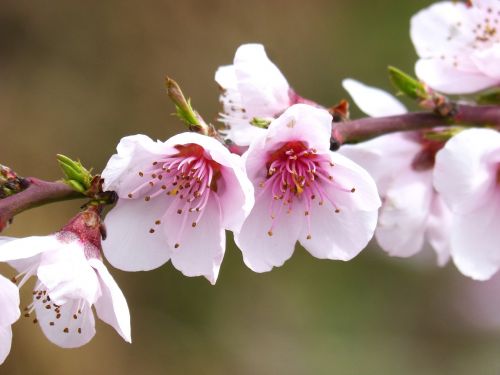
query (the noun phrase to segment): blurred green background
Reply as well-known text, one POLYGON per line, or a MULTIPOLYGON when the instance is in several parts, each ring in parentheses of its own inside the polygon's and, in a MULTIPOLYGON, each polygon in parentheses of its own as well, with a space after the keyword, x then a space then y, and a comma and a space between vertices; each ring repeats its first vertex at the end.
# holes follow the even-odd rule
MULTIPOLYGON (((217 66, 231 63, 236 48, 244 42, 261 42, 299 94, 330 106, 346 96, 339 83, 347 76, 390 90, 385 69, 389 63, 411 72, 416 58, 408 33, 410 15, 432 2, 411 0, 340 1, 332 0, 287 1, 169 0, 49 1, 3 0, 0 9, 0 162, 16 169, 22 175, 53 179, 60 177, 54 155, 59 152, 77 158, 101 171, 122 135, 142 133, 162 140, 184 129, 172 115, 173 107, 166 97, 162 82, 167 74, 177 80, 206 119, 216 119, 218 108, 218 90, 213 78, 217 66)), ((246 269, 230 237, 218 284, 212 287, 204 278, 185 278, 169 264, 149 273, 129 273, 111 269, 128 300, 132 316, 133 345, 125 344, 111 328, 100 322, 94 341, 81 349, 63 350, 49 343, 38 328, 24 318, 14 325, 14 347, 0 374, 373 374, 500 374, 500 280, 479 284, 462 277, 452 265, 438 269, 430 249, 411 259, 390 258, 374 245, 349 263, 317 260, 298 247, 293 258, 280 268, 266 274, 256 274, 246 269)), ((20 215, 4 234, 18 236, 50 233, 61 227, 77 210, 80 202, 67 202, 39 208, 20 215)), ((24 288, 24 304, 29 304, 29 288, 24 288)), ((12 276, 12 271, 2 267, 3 274, 12 276)))

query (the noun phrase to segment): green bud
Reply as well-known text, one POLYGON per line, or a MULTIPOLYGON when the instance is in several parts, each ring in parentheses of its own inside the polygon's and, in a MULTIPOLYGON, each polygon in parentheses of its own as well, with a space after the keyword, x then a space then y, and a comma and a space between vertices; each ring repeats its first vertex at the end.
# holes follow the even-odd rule
POLYGON ((63 180, 76 191, 83 193, 89 189, 91 185, 92 177, 90 171, 85 168, 79 161, 75 161, 71 159, 64 155, 58 154, 57 157, 58 162, 65 176, 63 180))
POLYGON ((167 77, 166 80, 167 93, 170 98, 174 103, 176 108, 176 113, 179 118, 183 121, 189 125, 197 125, 201 126, 199 118, 196 112, 192 107, 189 99, 186 99, 179 86, 175 81, 167 77))
POLYGON ((477 103, 483 105, 499 105, 500 103, 500 90, 496 89, 485 93, 481 95, 477 98, 477 103))
POLYGON ((389 77, 392 83, 402 94, 406 95, 411 98, 417 100, 426 100, 430 98, 430 96, 424 84, 411 76, 396 68, 391 66, 388 67, 389 77))
POLYGON ((254 117, 250 122, 250 124, 254 126, 259 128, 266 129, 268 128, 271 122, 272 121, 267 119, 254 117))

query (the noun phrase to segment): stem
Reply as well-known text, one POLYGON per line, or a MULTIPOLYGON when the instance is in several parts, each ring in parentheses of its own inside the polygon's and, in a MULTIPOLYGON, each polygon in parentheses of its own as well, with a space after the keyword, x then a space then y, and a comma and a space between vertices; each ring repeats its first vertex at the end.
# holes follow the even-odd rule
POLYGON ((40 206, 49 203, 79 198, 85 198, 84 195, 73 190, 69 186, 62 182, 50 182, 31 177, 27 179, 30 185, 27 189, 3 199, 0 199, 0 232, 4 229, 9 221, 16 215, 28 209, 40 206))
POLYGON ((418 112, 386 117, 366 118, 340 123, 334 124, 331 141, 332 148, 336 149, 345 143, 353 143, 367 140, 383 134, 400 131, 418 130, 427 129, 435 127, 447 127, 455 125, 464 125, 500 127, 500 106, 486 106, 456 105, 456 110, 449 115, 444 117, 438 114, 425 112, 418 112))

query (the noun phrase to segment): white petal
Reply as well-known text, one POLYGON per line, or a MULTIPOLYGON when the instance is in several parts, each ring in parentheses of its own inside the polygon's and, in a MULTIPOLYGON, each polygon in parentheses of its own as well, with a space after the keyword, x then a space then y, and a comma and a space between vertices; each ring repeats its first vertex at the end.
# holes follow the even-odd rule
POLYGON ((445 147, 437 153, 434 171, 434 185, 452 211, 464 213, 488 203, 491 195, 495 191, 500 149, 500 133, 490 129, 470 129, 461 132, 446 143, 445 147))
POLYGON ((361 250, 365 248, 373 235, 377 221, 377 210, 371 211, 352 210, 348 209, 342 210, 338 213, 335 212, 335 208, 330 205, 325 203, 324 205, 313 204, 310 210, 310 229, 307 225, 303 225, 300 237, 300 244, 314 256, 321 259, 335 259, 347 261, 356 256, 361 250))
POLYGON ((420 251, 424 242, 424 236, 426 229, 427 219, 429 215, 433 195, 432 180, 432 175, 431 171, 423 172, 413 172, 409 171, 393 182, 393 187, 387 191, 380 213, 379 221, 376 233, 377 243, 392 256, 409 257, 420 251))
POLYGON ((153 269, 161 266, 170 259, 169 249, 161 227, 166 224, 156 225, 155 223, 162 218, 167 210, 170 200, 165 196, 160 196, 147 201, 136 199, 132 200, 120 199, 116 206, 106 215, 105 222, 107 230, 107 238, 102 243, 104 253, 108 261, 115 267, 127 271, 144 271, 153 269), (149 233, 152 228, 155 233, 149 233))
POLYGON ((130 312, 125 298, 121 290, 103 263, 100 260, 94 259, 89 260, 89 262, 94 269, 98 272, 99 276, 102 295, 95 304, 96 311, 99 318, 114 328, 122 337, 127 342, 131 342, 130 312))
POLYGON ((413 159, 421 149, 421 145, 416 140, 415 132, 398 132, 377 137, 371 140, 353 145, 343 145, 337 152, 347 157, 365 169, 374 179, 381 195, 385 195, 386 190, 393 185, 393 181, 402 173, 410 170, 413 159))
POLYGON ((223 90, 237 90, 237 79, 234 67, 233 65, 227 65, 225 66, 220 66, 217 70, 215 74, 215 81, 220 85, 223 90))
POLYGON ((12 331, 10 325, 8 326, 0 326, 0 365, 3 363, 10 352, 12 339, 12 331))
POLYGON ((271 123, 268 129, 266 139, 266 143, 268 147, 293 140, 306 142, 310 148, 315 148, 320 152, 325 152, 329 150, 332 125, 332 115, 326 110, 304 104, 295 104, 287 109, 284 113, 271 123))
POLYGON ((457 215, 453 224, 451 241, 452 257, 458 269, 465 275, 477 280, 488 280, 493 274, 497 272, 500 266, 500 249, 498 245, 500 242, 500 232, 498 229, 498 223, 500 219, 500 196, 497 195, 486 205, 476 210, 463 215, 457 215))
POLYGON ((0 262, 6 262, 33 257, 43 252, 52 250, 63 247, 60 241, 57 240, 55 236, 51 235, 52 236, 35 236, 17 239, 5 243, 0 246, 0 262))
POLYGON ((20 301, 19 298, 19 291, 16 285, 9 280, 4 277, 0 275, 0 327, 9 326, 19 319, 20 314, 19 305, 20 301))
POLYGON ((435 193, 432 201, 430 214, 427 220, 427 238, 437 255, 437 261, 439 266, 444 266, 450 258, 451 246, 450 240, 452 223, 453 218, 451 212, 442 199, 439 194, 435 193))
POLYGON ((407 111, 404 105, 392 95, 383 90, 366 85, 353 79, 346 79, 342 81, 343 88, 347 91, 361 111, 372 117, 377 117, 397 115, 406 113, 407 111))
POLYGON ((498 80, 487 76, 478 71, 461 70, 448 61, 443 61, 437 58, 421 59, 416 63, 415 70, 417 77, 436 90, 451 94, 462 94, 473 93, 498 84, 498 80))
POLYGON ((99 288, 97 276, 85 257, 83 245, 75 241, 67 243, 65 247, 58 251, 54 251, 43 254, 37 273, 38 278, 46 287, 54 303, 59 304, 65 303, 69 300, 83 299, 90 304, 94 303, 99 295, 99 288))
POLYGON ((104 180, 104 190, 115 190, 120 197, 125 197, 138 186, 145 181, 139 176, 139 172, 145 173, 152 168, 152 163, 156 161, 158 157, 172 151, 162 143, 156 142, 144 135, 134 135, 122 138, 117 147, 117 153, 111 157, 101 175, 104 180))
POLYGON ((195 212, 184 212, 180 215, 175 212, 178 208, 173 208, 165 219, 167 224, 165 228, 169 244, 173 250, 171 256, 172 264, 186 276, 204 276, 213 284, 215 284, 223 258, 225 250, 225 233, 221 223, 221 213, 219 203, 215 194, 211 192, 206 205, 203 209, 201 213, 195 212), (192 225, 200 214, 202 215, 195 228, 192 225), (176 244, 180 245, 175 248, 176 244))
POLYGON ((287 81, 276 65, 269 60, 263 46, 259 44, 244 44, 237 49, 234 60, 234 67, 243 106, 252 116, 262 117, 273 116, 280 113, 288 107, 290 103, 289 94, 289 85, 287 81))
MULTIPOLYGON (((268 193, 261 196, 257 201, 249 216, 242 226, 241 232, 235 234, 235 241, 237 245, 242 251, 245 264, 251 269, 256 272, 265 272, 269 271, 274 267, 278 267, 291 257, 303 223, 303 209, 295 208, 292 214, 286 214, 287 207, 284 207, 281 214, 277 217, 276 222, 272 230, 272 236, 267 235, 272 226, 270 204, 272 199, 270 191, 268 193)), ((277 204, 281 204, 280 200, 277 204)))
POLYGON ((95 334, 95 325, 93 313, 91 308, 87 303, 82 301, 72 300, 59 307, 50 302, 43 303, 42 299, 34 299, 36 315, 41 328, 48 340, 57 345, 64 348, 75 348, 84 345, 90 341, 95 334))

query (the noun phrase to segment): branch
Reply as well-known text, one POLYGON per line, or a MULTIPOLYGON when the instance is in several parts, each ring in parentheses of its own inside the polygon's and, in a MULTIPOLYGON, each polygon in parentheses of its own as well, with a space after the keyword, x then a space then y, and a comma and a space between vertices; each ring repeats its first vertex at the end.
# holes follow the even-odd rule
POLYGON ((500 106, 487 106, 457 105, 454 112, 447 116, 442 116, 438 114, 425 112, 418 112, 386 117, 370 118, 366 118, 334 124, 331 141, 332 149, 338 149, 342 144, 358 142, 367 140, 383 134, 400 131, 418 130, 427 129, 435 127, 443 127, 457 125, 489 126, 500 127, 500 106))
POLYGON ((85 198, 85 195, 75 191, 63 182, 50 182, 31 177, 26 179, 30 184, 28 188, 16 194, 0 200, 0 232, 4 229, 14 216, 28 209, 40 206, 49 203, 79 198, 85 198))

